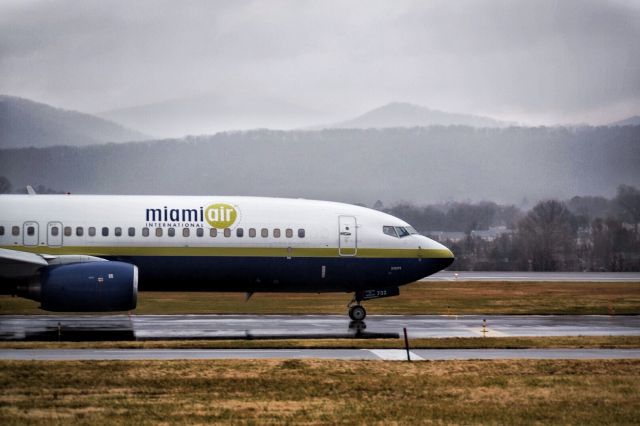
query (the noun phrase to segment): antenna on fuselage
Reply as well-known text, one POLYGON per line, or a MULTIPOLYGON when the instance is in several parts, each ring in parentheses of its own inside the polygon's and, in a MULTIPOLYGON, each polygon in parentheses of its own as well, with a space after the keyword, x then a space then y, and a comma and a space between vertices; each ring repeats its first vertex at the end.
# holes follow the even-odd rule
POLYGON ((30 195, 34 195, 38 194, 36 192, 31 185, 27 185, 26 188, 27 194, 30 195))

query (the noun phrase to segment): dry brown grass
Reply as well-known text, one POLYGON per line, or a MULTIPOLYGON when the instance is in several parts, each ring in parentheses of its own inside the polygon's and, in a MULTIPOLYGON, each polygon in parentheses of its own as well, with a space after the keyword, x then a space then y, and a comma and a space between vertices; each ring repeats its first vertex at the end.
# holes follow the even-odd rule
POLYGON ((636 424, 640 423, 640 360, 520 361, 452 361, 409 363, 376 361, 296 360, 219 360, 215 361, 115 361, 93 362, 40 362, 10 361, 0 362, 0 424, 86 423, 97 424, 249 423, 364 424, 636 424))
MULTIPOLYGON (((367 302, 366 306, 369 314, 591 314, 640 314, 640 283, 548 282, 418 282, 401 288, 401 296, 367 302)), ((239 293, 208 293, 142 292, 136 314, 220 313, 236 314, 346 314, 346 304, 351 297, 347 293, 307 294, 281 293, 257 293, 248 302, 244 302, 244 295, 239 293)), ((0 295, 0 314, 42 314, 47 313, 38 309, 39 303, 0 295)))

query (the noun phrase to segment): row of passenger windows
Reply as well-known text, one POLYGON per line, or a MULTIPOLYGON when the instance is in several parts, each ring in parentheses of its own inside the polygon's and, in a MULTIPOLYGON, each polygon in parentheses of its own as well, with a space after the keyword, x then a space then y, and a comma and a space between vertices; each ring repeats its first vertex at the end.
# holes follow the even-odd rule
MULTIPOLYGON (((282 233, 280 228, 274 228, 270 234, 275 238, 281 238, 282 233)), ((50 229, 50 236, 59 236, 60 230, 58 226, 52 226, 50 229)), ((260 228, 260 236, 268 239, 270 232, 269 228, 260 228)), ((73 228, 68 226, 63 228, 63 234, 68 237, 73 235, 73 228)), ((294 232, 292 228, 288 228, 283 231, 286 238, 293 238, 294 232)), ((100 234, 105 237, 110 235, 110 227, 101 227, 100 234)), ((79 237, 84 236, 84 227, 75 227, 75 235, 79 237)), ((88 227, 87 232, 88 236, 95 237, 97 231, 96 227, 88 227)), ((123 227, 115 227, 113 233, 115 236, 119 237, 123 235, 123 227)), ((181 232, 183 237, 191 237, 191 228, 182 228, 181 232)), ((20 226, 13 226, 11 229, 11 235, 16 236, 20 235, 20 226)), ((164 228, 153 228, 155 236, 162 237, 164 233, 164 228)), ((133 238, 136 234, 136 228, 130 226, 127 230, 127 235, 133 238)), ((198 237, 203 237, 205 233, 204 228, 195 228, 195 235, 198 237)), ((254 239, 257 235, 256 228, 248 228, 248 236, 254 239)), ((245 233, 243 228, 236 228, 235 233, 236 237, 244 237, 245 233)), ((141 233, 144 238, 150 236, 150 228, 144 226, 141 233)), ((29 236, 35 235, 35 227, 28 226, 25 233, 29 236)), ((221 233, 226 237, 231 237, 233 231, 229 228, 225 228, 221 233)), ((176 228, 167 228, 167 235, 173 238, 176 234, 176 228)), ((208 233, 210 237, 218 237, 218 229, 211 228, 208 233)), ((300 227, 297 231, 298 238, 305 238, 305 229, 300 227)), ((4 226, 0 226, 0 236, 5 235, 5 230, 4 226)))

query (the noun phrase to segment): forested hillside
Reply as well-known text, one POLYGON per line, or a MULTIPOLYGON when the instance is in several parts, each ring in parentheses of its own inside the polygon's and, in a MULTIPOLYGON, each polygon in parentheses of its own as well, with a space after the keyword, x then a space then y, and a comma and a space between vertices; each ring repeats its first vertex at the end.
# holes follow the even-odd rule
POLYGON ((266 131, 232 132, 194 138, 78 147, 60 147, 0 150, 0 171, 17 187, 29 184, 39 184, 74 193, 153 194, 228 194, 303 197, 357 202, 370 205, 378 199, 387 204, 404 200, 419 204, 455 200, 490 200, 502 203, 530 203, 547 198, 565 199, 577 195, 607 195, 613 193, 619 184, 637 185, 640 179, 640 127, 528 128, 482 129, 434 126, 425 128, 372 130, 266 131))
POLYGON ((48 105, 16 97, 0 95, 0 148, 15 147, 38 147, 60 145, 85 145, 109 142, 118 142, 148 139, 146 135, 126 128, 116 123, 88 114, 56 108, 48 105))

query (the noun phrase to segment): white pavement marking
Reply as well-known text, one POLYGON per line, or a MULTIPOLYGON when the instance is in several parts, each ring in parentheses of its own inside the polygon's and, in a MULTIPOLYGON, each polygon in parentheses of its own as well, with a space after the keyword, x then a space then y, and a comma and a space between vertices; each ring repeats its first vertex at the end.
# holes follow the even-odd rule
MULTIPOLYGON (((372 349, 374 350, 367 350, 372 353, 378 357, 383 360, 406 361, 407 359, 407 355, 406 350, 398 349, 372 349)), ((417 360, 415 361, 423 360, 422 357, 410 351, 409 353, 411 360, 417 360)))

